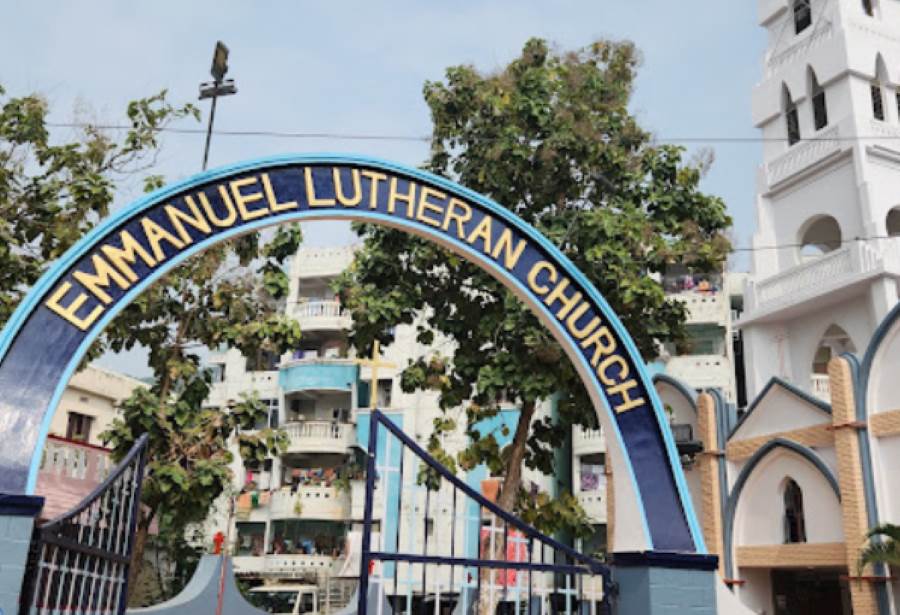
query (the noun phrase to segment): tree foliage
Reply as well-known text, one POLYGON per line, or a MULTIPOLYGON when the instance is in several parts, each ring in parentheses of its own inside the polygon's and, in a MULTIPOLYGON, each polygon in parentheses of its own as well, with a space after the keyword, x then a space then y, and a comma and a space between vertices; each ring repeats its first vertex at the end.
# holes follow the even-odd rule
POLYGON ((124 455, 141 433, 150 433, 149 459, 131 573, 135 578, 140 572, 143 545, 154 519, 162 533, 182 537, 192 524, 205 520, 214 502, 232 485, 230 442, 234 437, 242 460, 259 462, 285 448, 285 432, 267 426, 267 408, 253 395, 235 401, 228 409, 203 407, 210 390, 211 372, 200 367, 200 348, 236 348, 246 357, 255 357, 264 352, 280 355, 298 346, 300 338, 299 324, 280 310, 288 288, 283 262, 298 249, 301 238, 299 225, 280 226, 271 235, 249 234, 231 242, 222 243, 195 256, 157 282, 123 310, 108 327, 91 354, 127 350, 139 344, 149 350, 149 364, 154 374, 154 385, 148 390, 138 390, 120 407, 120 416, 102 437, 109 441, 118 457, 124 455))
POLYGON ((60 256, 88 230, 109 212, 118 180, 144 171, 151 166, 160 145, 159 130, 173 121, 186 117, 199 117, 199 111, 192 105, 174 106, 167 100, 165 91, 129 104, 126 111, 129 128, 120 139, 89 125, 75 133, 73 140, 60 142, 52 138, 47 123, 48 104, 38 95, 9 98, 0 86, 0 259, 0 324, 5 323, 25 293, 39 278, 49 263, 60 256))
MULTIPOLYGON (((112 446, 114 458, 122 458, 141 434, 149 433, 148 465, 131 571, 132 582, 140 572, 148 531, 155 520, 160 534, 155 543, 169 546, 175 557, 184 550, 187 527, 205 519, 214 501, 232 484, 229 445, 236 439, 240 455, 246 460, 262 460, 285 445, 285 434, 262 425, 267 410, 253 394, 234 402, 227 413, 204 407, 210 388, 211 375, 201 367, 201 348, 234 347, 250 358, 264 352, 280 354, 297 346, 300 326, 279 309, 289 289, 283 263, 296 252, 302 238, 298 225, 288 225, 266 233, 252 233, 205 250, 162 278, 124 309, 89 352, 85 362, 108 351, 117 352, 139 346, 148 350, 154 385, 136 390, 122 403, 119 416, 102 436, 112 446)), ((48 104, 38 96, 4 98, 0 120, 0 323, 5 322, 21 298, 51 263, 108 213, 123 179, 141 176, 148 191, 160 186, 163 178, 149 173, 161 145, 158 132, 171 122, 187 117, 200 118, 193 105, 173 106, 163 93, 129 103, 126 112, 130 126, 120 139, 87 124, 68 143, 55 140, 47 125, 48 104)))
MULTIPOLYGON (((628 110, 638 58, 632 44, 600 41, 574 52, 556 53, 543 40, 528 40, 521 55, 500 71, 486 75, 467 65, 448 68, 444 81, 425 83, 424 94, 433 119, 431 154, 425 168, 494 199, 545 234, 595 284, 625 324, 645 358, 655 358, 659 343, 684 341, 684 305, 667 298, 657 278, 674 264, 702 270, 720 270, 730 245, 723 233, 730 223, 723 201, 700 191, 701 169, 684 161, 682 148, 656 144, 628 110)), ((576 502, 566 499, 574 513, 566 516, 534 502, 521 487, 521 464, 552 475, 554 450, 562 444, 569 425, 594 425, 593 409, 577 376, 558 344, 525 306, 492 277, 464 259, 436 245, 390 229, 360 226, 366 244, 339 285, 343 300, 352 310, 354 321, 352 343, 362 350, 376 340, 390 344, 394 324, 416 324, 420 341, 428 345, 437 333, 453 341, 453 357, 429 355, 409 364, 401 375, 404 390, 437 389, 445 416, 437 421, 429 449, 449 462, 437 435, 463 423, 472 444, 455 459, 465 470, 483 462, 506 475, 499 502, 507 509, 515 506, 549 530, 561 518, 580 524, 576 502), (480 435, 478 424, 515 404, 522 410, 511 444, 501 449, 494 434, 480 435), (533 422, 536 404, 555 393, 561 394, 557 421, 547 417, 533 422)))
POLYGON ((886 523, 870 529, 866 537, 868 542, 861 553, 858 565, 860 574, 865 566, 878 563, 885 564, 896 567, 900 567, 900 525, 886 523))

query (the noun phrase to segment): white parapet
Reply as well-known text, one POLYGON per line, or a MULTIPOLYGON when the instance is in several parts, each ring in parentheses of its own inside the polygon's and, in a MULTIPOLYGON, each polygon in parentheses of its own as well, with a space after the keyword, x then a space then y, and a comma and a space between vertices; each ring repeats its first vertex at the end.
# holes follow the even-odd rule
POLYGON ((308 301, 300 300, 288 306, 288 315, 297 320, 302 331, 323 330, 345 330, 350 328, 352 321, 350 315, 344 310, 339 302, 335 300, 314 300, 308 301))
POLYGON ((330 453, 345 454, 355 441, 355 430, 353 424, 328 421, 302 421, 285 423, 282 427, 287 433, 289 438, 287 453, 330 453))

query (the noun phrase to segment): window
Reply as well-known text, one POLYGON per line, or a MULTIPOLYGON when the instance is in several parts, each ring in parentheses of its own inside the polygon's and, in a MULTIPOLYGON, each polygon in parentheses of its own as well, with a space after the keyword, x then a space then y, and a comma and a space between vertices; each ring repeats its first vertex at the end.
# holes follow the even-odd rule
POLYGON ((845 353, 855 353, 856 349, 851 339, 844 329, 837 325, 832 324, 825 331, 820 341, 813 359, 812 374, 827 375, 827 367, 831 358, 839 356, 845 353))
POLYGON ((884 107, 883 103, 881 83, 875 82, 870 85, 873 113, 875 120, 884 121, 885 119, 884 107))
POLYGON ((785 121, 787 134, 788 144, 790 146, 798 142, 801 137, 799 125, 799 121, 797 108, 792 99, 790 92, 785 85, 783 87, 782 98, 785 121))
POLYGON ((797 543, 804 543, 807 541, 805 529, 805 520, 803 506, 803 499, 802 492, 798 484, 792 479, 788 479, 785 486, 784 493, 784 544, 797 543))
POLYGON ((874 5, 873 0, 862 0, 862 4, 865 14, 871 17, 874 16, 874 5))
POLYGON ((277 399, 261 399, 259 400, 262 406, 266 407, 266 416, 260 418, 254 426, 254 429, 263 429, 267 427, 277 428, 278 424, 279 406, 279 400, 277 399))
POLYGON ((886 117, 886 112, 883 97, 883 88, 889 81, 886 66, 883 57, 879 54, 876 59, 875 79, 871 83, 870 88, 873 113, 873 117, 879 121, 885 121, 886 117))
POLYGON ((819 84, 814 71, 810 68, 809 72, 810 82, 810 88, 813 112, 814 125, 815 130, 819 130, 827 126, 828 122, 826 99, 825 91, 819 84))
POLYGON ((888 236, 893 237, 900 235, 900 208, 893 208, 888 214, 886 218, 886 228, 888 236))
POLYGON ((212 383, 222 383, 225 379, 225 364, 211 364, 209 367, 211 378, 212 383))
POLYGON ((810 3, 811 0, 794 0, 793 5, 793 13, 794 17, 795 33, 799 34, 810 26, 812 22, 812 14, 810 3))
POLYGON ((816 216, 804 223, 799 233, 800 255, 800 262, 806 262, 816 259, 829 252, 839 249, 842 244, 842 233, 839 224, 835 218, 831 216, 822 215, 816 216))
POLYGON ((75 412, 69 412, 66 435, 67 439, 83 442, 89 442, 93 417, 75 412))
POLYGON ((377 391, 376 407, 385 408, 391 407, 392 403, 392 391, 393 379, 379 379, 377 385, 378 393, 377 391))
POLYGON ((584 455, 580 457, 580 490, 583 492, 597 492, 605 490, 606 485, 605 462, 605 453, 594 454, 584 455))

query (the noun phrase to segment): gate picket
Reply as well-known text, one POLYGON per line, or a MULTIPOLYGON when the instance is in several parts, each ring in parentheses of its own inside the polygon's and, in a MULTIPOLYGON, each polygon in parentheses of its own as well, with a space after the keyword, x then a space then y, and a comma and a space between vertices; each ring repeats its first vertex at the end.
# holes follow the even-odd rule
POLYGON ((473 615, 481 606, 506 615, 537 615, 558 614, 601 615, 609 611, 610 570, 604 563, 582 554, 544 534, 499 507, 450 472, 377 409, 372 411, 369 427, 364 520, 357 615, 390 615, 387 609, 399 614, 426 613, 443 614, 442 601, 453 605, 453 615, 473 615), (373 535, 376 489, 381 489, 381 521, 378 534, 373 535), (401 447, 396 461, 391 452, 392 440, 401 447), (440 538, 449 536, 449 545, 442 546, 440 538), (405 567, 406 576, 401 580, 401 566, 405 567), (379 439, 383 437, 384 449, 379 449, 379 439), (370 595, 370 582, 377 591, 370 595), (392 598, 385 592, 393 586, 392 598), (462 537, 462 554, 457 552, 462 537), (397 485, 395 497, 391 485, 397 485), (396 530, 388 530, 395 521, 396 530), (409 523, 403 525, 405 513, 409 523))
POLYGON ((72 510, 35 529, 23 591, 20 611, 21 615, 53 615, 64 612, 71 615, 122 614, 126 607, 128 575, 145 464, 148 438, 146 434, 140 437, 126 456, 107 478, 72 510))

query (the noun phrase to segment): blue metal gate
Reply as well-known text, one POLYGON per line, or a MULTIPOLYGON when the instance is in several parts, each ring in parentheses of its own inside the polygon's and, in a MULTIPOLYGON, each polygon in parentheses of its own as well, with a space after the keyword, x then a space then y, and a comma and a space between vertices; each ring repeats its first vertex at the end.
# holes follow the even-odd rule
POLYGON ((447 470, 379 410, 373 410, 369 426, 364 519, 357 615, 389 615, 391 611, 410 614, 419 613, 466 615, 493 613, 533 615, 564 614, 597 615, 609 612, 610 571, 603 563, 579 553, 540 532, 499 507, 447 470))
POLYGON ((148 438, 146 434, 140 437, 126 456, 105 480, 74 509, 48 522, 36 530, 32 540, 31 553, 22 594, 21 615, 56 615, 62 613, 74 615, 117 615, 125 612, 128 576, 140 499, 148 438))

